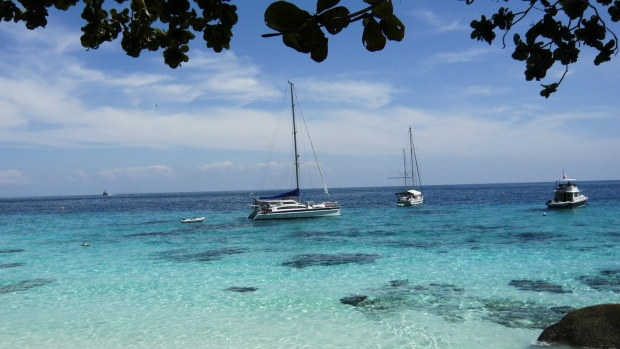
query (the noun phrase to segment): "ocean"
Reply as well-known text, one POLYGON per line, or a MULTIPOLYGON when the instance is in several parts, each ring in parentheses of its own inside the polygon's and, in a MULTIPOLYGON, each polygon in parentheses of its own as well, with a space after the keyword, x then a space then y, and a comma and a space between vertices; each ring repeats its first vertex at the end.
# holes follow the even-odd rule
MULTIPOLYGON (((539 334, 571 310, 601 303, 619 303, 620 295, 620 181, 579 182, 579 189, 589 197, 590 205, 572 210, 548 210, 544 203, 553 196, 554 183, 424 186, 425 204, 418 207, 396 207, 395 187, 331 189, 330 195, 342 205, 341 217, 275 221, 247 220, 251 202, 249 192, 222 192, 79 196, 0 199, 0 348, 422 348, 495 349, 536 348, 539 334), (181 224, 181 218, 206 216, 202 223, 181 224)), ((320 190, 309 190, 306 199, 319 200, 320 190)))

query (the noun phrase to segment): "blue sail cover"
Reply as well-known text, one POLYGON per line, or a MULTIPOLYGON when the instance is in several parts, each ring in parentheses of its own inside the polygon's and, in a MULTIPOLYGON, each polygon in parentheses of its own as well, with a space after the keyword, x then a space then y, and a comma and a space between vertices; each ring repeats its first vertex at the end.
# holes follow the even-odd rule
POLYGON ((291 191, 276 195, 272 196, 263 197, 259 197, 259 200, 263 200, 276 199, 290 197, 296 197, 300 196, 299 190, 298 188, 296 189, 291 191))

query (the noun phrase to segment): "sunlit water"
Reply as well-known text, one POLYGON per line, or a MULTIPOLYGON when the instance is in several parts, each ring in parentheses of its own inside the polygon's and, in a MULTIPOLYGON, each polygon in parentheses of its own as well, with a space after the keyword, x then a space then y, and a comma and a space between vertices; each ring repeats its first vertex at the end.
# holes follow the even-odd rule
POLYGON ((424 187, 427 202, 421 207, 396 208, 394 192, 401 188, 371 188, 333 189, 331 195, 343 205, 341 217, 300 220, 255 222, 246 218, 250 208, 249 192, 233 192, 7 199, 0 200, 0 348, 474 348, 531 348, 542 330, 574 308, 620 301, 620 181, 578 183, 583 193, 591 198, 588 206, 572 210, 548 210, 544 204, 553 194, 553 183, 424 187), (207 216, 203 223, 181 224, 182 217, 207 216))

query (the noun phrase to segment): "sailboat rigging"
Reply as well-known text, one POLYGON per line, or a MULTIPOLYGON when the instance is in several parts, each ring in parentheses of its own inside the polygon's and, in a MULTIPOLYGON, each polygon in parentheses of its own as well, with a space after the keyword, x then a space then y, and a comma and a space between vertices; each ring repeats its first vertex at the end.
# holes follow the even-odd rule
MULTIPOLYGON (((334 201, 328 201, 320 203, 315 203, 310 201, 303 203, 301 201, 300 187, 299 180, 300 176, 299 171, 299 156, 297 144, 297 129, 295 117, 294 90, 294 85, 289 81, 291 97, 291 104, 293 125, 294 163, 296 188, 287 192, 275 195, 253 198, 252 211, 247 218, 258 220, 284 219, 293 218, 310 218, 332 216, 340 216, 340 204, 334 201)), ((311 139, 310 142, 323 183, 324 191, 329 197, 329 193, 312 144, 311 139)))
POLYGON ((413 140, 411 127, 409 127, 409 144, 411 172, 407 172, 407 159, 405 149, 403 149, 403 159, 404 173, 403 177, 390 177, 390 179, 399 178, 404 178, 404 191, 395 193, 398 198, 397 203, 398 206, 410 206, 422 204, 425 201, 422 193, 422 187, 418 163, 413 140), (416 182, 416 176, 419 187, 419 190, 415 190, 416 182), (408 179, 411 178, 411 186, 408 190, 408 179), (414 168, 414 162, 415 164, 415 171, 414 168))

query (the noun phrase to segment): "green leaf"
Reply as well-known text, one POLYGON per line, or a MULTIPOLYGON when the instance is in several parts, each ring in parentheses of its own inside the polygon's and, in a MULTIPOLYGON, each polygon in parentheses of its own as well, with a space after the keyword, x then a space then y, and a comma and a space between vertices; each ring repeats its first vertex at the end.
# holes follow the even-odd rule
POLYGON ((400 41, 404 38, 405 32, 405 25, 394 15, 382 19, 380 23, 383 33, 389 40, 396 41, 400 41))
POLYGON ((308 12, 300 9, 296 6, 285 1, 279 1, 271 4, 266 10, 264 16, 265 22, 268 27, 279 32, 286 32, 293 31, 300 28, 302 26, 312 17, 308 12))
POLYGON ((470 27, 474 29, 470 35, 471 39, 476 39, 479 41, 485 41, 491 44, 496 35, 493 30, 495 27, 492 21, 488 19, 482 14, 480 21, 474 20, 471 22, 470 27))
POLYGON ((317 9, 316 13, 319 14, 326 10, 327 9, 329 9, 337 5, 340 1, 341 0, 318 0, 317 3, 317 9))
POLYGON ((363 31, 362 41, 364 45, 368 51, 373 52, 381 50, 385 47, 387 41, 384 35, 383 35, 381 27, 377 21, 372 17, 368 17, 370 18, 365 18, 368 20, 363 31))
POLYGON ((378 17, 382 19, 389 16, 393 15, 393 5, 391 1, 387 0, 372 8, 372 14, 376 17, 378 17))
POLYGON ((581 0, 560 0, 559 2, 562 7, 562 9, 570 19, 576 19, 582 17, 584 13, 588 6, 588 2, 581 0))
POLYGON ((302 28, 300 31, 283 34, 283 41, 285 45, 303 53, 309 53, 323 45, 327 45, 327 39, 321 29, 319 28, 317 23, 315 23, 311 26, 302 28))
POLYGON ((620 21, 620 1, 615 1, 613 6, 611 6, 608 10, 609 15, 611 16, 611 20, 614 22, 616 22, 620 21))
POLYGON ((324 44, 322 44, 317 47, 311 51, 311 59, 318 63, 322 62, 323 61, 327 58, 328 52, 328 47, 327 40, 329 39, 326 39, 324 44))
POLYGON ((549 98, 550 94, 556 92, 559 85, 558 83, 551 83, 553 84, 546 85, 542 84, 541 86, 545 87, 543 88, 545 89, 541 90, 540 95, 546 98, 549 98))
POLYGON ((329 10, 319 15, 317 19, 320 24, 324 26, 327 31, 331 34, 334 35, 338 33, 348 26, 350 20, 346 17, 349 15, 349 11, 346 7, 340 6, 329 10))

